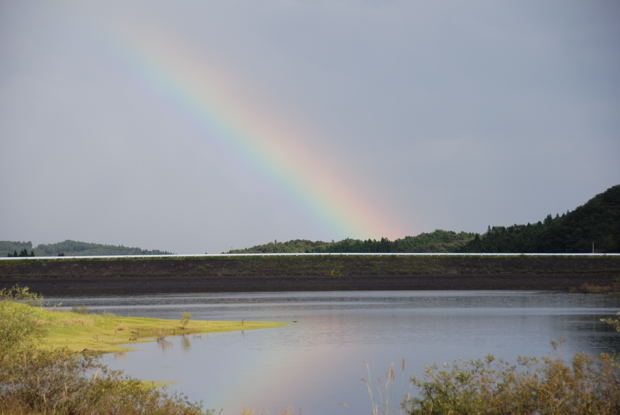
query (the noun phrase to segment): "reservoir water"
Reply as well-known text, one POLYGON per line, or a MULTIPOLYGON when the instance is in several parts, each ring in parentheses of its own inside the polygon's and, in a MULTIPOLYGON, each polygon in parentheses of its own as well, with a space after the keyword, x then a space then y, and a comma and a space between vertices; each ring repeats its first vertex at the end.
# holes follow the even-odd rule
POLYGON ((620 309, 620 297, 609 295, 511 291, 392 291, 387 292, 322 292, 169 294, 136 296, 48 298, 47 302, 69 308, 76 305, 86 305, 93 312, 109 312, 121 315, 180 319, 183 312, 190 312, 193 319, 285 321, 291 323, 283 328, 168 338, 164 341, 136 345, 137 351, 104 357, 104 362, 113 368, 142 379, 174 382, 170 389, 184 393, 193 401, 202 401, 206 408, 223 409, 225 415, 237 415, 243 407, 273 415, 292 407, 293 414, 318 415, 371 413, 368 390, 361 379, 371 377, 373 383, 395 365, 398 381, 389 391, 396 414, 401 397, 410 390, 408 377, 422 374, 423 366, 463 359, 481 358, 490 353, 498 357, 513 360, 520 355, 546 356, 551 353, 550 341, 566 339, 558 352, 567 357, 582 351, 593 353, 620 350, 620 336, 598 320, 610 316, 620 309), (407 367, 401 373, 403 359, 407 367))

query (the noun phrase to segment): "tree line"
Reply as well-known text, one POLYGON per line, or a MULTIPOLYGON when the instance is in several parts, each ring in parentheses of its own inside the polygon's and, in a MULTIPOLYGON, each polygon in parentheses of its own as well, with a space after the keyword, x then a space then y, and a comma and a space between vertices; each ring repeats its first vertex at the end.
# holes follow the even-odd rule
MULTIPOLYGON (((489 226, 485 233, 458 232, 442 230, 391 240, 387 238, 361 240, 349 238, 339 241, 324 242, 299 239, 283 242, 275 241, 243 249, 233 249, 228 253, 422 253, 426 252, 457 253, 576 253, 597 252, 601 253, 620 252, 620 185, 616 185, 599 194, 583 205, 561 215, 548 215, 542 220, 535 223, 507 226, 489 226)), ((46 256, 69 255, 73 256, 120 255, 165 255, 171 252, 156 250, 147 250, 119 245, 107 245, 68 240, 53 244, 40 244, 34 249, 31 242, 0 241, 0 252, 6 252, 8 256, 46 256)))
POLYGON ((92 243, 70 240, 66 240, 62 242, 50 244, 40 244, 33 248, 31 242, 0 241, 0 252, 6 252, 8 257, 59 256, 86 256, 109 255, 162 255, 171 254, 171 252, 156 250, 146 250, 134 247, 127 247, 120 245, 111 245, 92 243))
POLYGON ((9 252, 7 256, 10 257, 33 257, 35 256, 34 251, 32 251, 28 252, 25 248, 18 253, 16 250, 12 252, 14 253, 9 252))
POLYGON ((616 185, 596 196, 586 203, 569 212, 554 217, 550 214, 540 221, 523 225, 501 226, 489 226, 486 232, 481 234, 440 230, 392 240, 386 238, 361 240, 348 238, 337 242, 294 240, 286 242, 272 242, 245 249, 232 250, 228 253, 407 253, 440 252, 463 253, 580 253, 597 252, 601 253, 620 252, 620 185, 616 185))

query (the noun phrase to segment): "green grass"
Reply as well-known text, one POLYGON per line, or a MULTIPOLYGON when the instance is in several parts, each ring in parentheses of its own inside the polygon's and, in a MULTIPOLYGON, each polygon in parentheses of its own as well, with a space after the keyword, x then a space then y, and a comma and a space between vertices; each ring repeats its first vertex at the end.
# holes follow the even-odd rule
POLYGON ((0 414, 15 415, 60 415, 73 414, 96 415, 214 415, 213 411, 203 409, 201 404, 188 401, 183 395, 168 392, 161 388, 165 383, 132 379, 103 365, 97 357, 102 353, 128 350, 123 344, 153 340, 164 341, 164 336, 236 330, 245 330, 283 326, 284 323, 262 322, 190 321, 190 313, 183 313, 178 320, 171 320, 115 316, 110 314, 87 314, 85 308, 75 312, 41 308, 42 299, 25 288, 15 287, 0 290, 0 414))
POLYGON ((190 320, 184 323, 181 314, 178 320, 161 319, 137 317, 123 317, 110 314, 87 314, 56 310, 52 310, 16 302, 11 302, 9 306, 17 308, 22 307, 30 308, 28 312, 37 321, 44 331, 38 347, 48 350, 65 347, 71 351, 78 352, 85 351, 97 353, 120 352, 132 349, 122 345, 146 342, 169 336, 205 333, 284 327, 286 323, 275 322, 237 321, 216 321, 190 320))

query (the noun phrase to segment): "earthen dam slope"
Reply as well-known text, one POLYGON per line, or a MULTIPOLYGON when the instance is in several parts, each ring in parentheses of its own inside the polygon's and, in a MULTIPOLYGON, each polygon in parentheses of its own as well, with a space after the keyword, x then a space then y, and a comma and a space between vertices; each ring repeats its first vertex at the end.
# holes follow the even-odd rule
POLYGON ((96 295, 201 292, 218 292, 372 290, 567 290, 586 285, 609 285, 620 280, 620 255, 433 255, 344 255, 331 254, 327 255, 219 255, 193 256, 53 258, 4 259, 0 261, 0 288, 19 284, 46 295, 96 295))

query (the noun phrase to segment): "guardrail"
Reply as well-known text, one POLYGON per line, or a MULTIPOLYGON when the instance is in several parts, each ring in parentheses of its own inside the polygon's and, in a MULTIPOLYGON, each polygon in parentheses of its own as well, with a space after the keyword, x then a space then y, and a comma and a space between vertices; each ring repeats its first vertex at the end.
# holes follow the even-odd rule
POLYGON ((81 259, 143 259, 190 258, 229 257, 247 257, 270 256, 456 256, 502 256, 509 257, 532 256, 569 257, 593 257, 620 256, 620 253, 445 253, 440 253, 246 253, 224 254, 181 254, 159 255, 124 255, 90 256, 46 256, 24 257, 0 257, 0 260, 8 261, 15 260, 58 260, 81 259))

